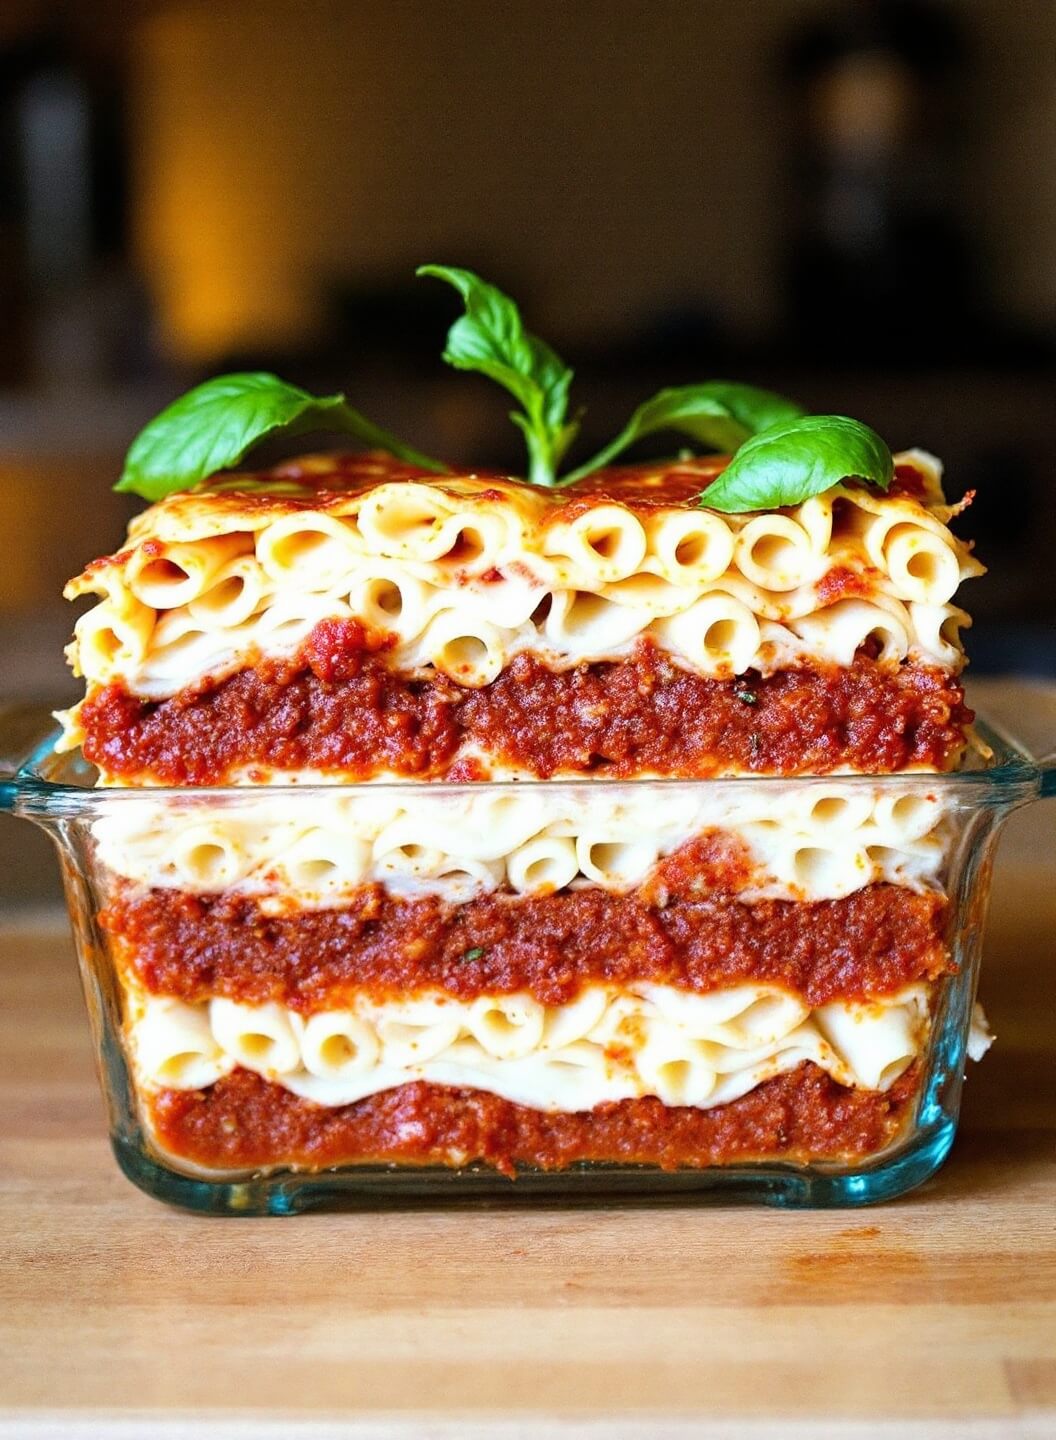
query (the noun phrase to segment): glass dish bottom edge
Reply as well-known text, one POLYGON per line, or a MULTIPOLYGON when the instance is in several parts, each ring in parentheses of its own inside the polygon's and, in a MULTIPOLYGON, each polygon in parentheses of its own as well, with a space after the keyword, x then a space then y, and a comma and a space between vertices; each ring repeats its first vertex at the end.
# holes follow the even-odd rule
MULTIPOLYGON (((893 1200, 920 1186, 936 1173, 948 1155, 956 1134, 965 1058, 964 1004, 971 1005, 971 976, 957 976, 936 1019, 936 1036, 915 1110, 885 1150, 856 1162, 798 1163, 774 1160, 666 1171, 654 1166, 586 1162, 558 1171, 520 1169, 513 1180, 482 1164, 459 1169, 436 1166, 361 1164, 320 1171, 295 1170, 285 1166, 238 1178, 199 1178, 172 1168, 153 1147, 142 1125, 111 1130, 111 1145, 125 1177, 154 1199, 197 1213, 233 1217, 296 1215, 314 1209, 363 1211, 387 1208, 490 1208, 757 1204, 786 1209, 855 1208, 893 1200)), ((108 1046, 110 1067, 116 1062, 125 1085, 129 1081, 122 1054, 108 1046)))
POLYGON ((939 1121, 914 1131, 912 1138, 850 1173, 827 1173, 823 1167, 772 1162, 667 1171, 645 1166, 589 1164, 554 1172, 521 1171, 514 1180, 481 1166, 460 1170, 438 1167, 362 1166, 319 1172, 280 1170, 242 1180, 196 1179, 166 1167, 132 1138, 112 1136, 113 1151, 124 1176, 152 1198, 194 1213, 232 1218, 294 1215, 321 1208, 331 1211, 434 1208, 550 1208, 719 1204, 757 1204, 786 1209, 855 1208, 896 1199, 924 1183, 939 1169, 950 1150, 956 1132, 956 1118, 944 1115, 939 1121))

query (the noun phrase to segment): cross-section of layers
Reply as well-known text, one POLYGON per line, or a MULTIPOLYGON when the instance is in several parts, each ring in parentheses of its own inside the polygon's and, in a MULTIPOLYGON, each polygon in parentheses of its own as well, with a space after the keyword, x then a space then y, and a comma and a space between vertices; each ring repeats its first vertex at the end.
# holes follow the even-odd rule
POLYGON ((133 521, 126 549, 89 567, 67 592, 103 597, 77 624, 72 659, 87 681, 87 698, 66 717, 69 744, 80 743, 108 783, 216 784, 301 779, 556 777, 564 775, 705 777, 743 772, 788 774, 950 768, 965 748, 960 630, 968 618, 953 602, 959 582, 981 569, 952 532, 933 463, 917 453, 903 458, 888 496, 849 482, 785 511, 731 517, 701 509, 695 499, 717 468, 702 461, 671 468, 615 471, 554 493, 500 479, 426 477, 377 459, 300 461, 239 490, 230 481, 169 498, 133 521))
POLYGON ((95 860, 108 876, 108 903, 101 916, 125 994, 128 1050, 148 1125, 166 1151, 208 1170, 376 1161, 558 1165, 585 1158, 696 1166, 739 1158, 848 1156, 880 1149, 897 1131, 914 1099, 939 984, 950 971, 943 886, 951 824, 924 780, 899 789, 813 781, 772 784, 769 794, 733 781, 700 788, 658 784, 381 788, 365 795, 318 790, 249 792, 243 797, 128 798, 94 825, 95 860))
POLYGON ((888 496, 849 481, 788 511, 727 517, 695 502, 719 467, 708 462, 613 472, 553 494, 500 478, 432 478, 380 459, 299 461, 248 484, 234 477, 164 501, 133 522, 126 549, 91 566, 69 589, 102 597, 78 622, 72 656, 88 690, 65 724, 107 785, 126 788, 93 826, 93 854, 108 896, 100 919, 122 986, 127 1054, 146 1130, 175 1162, 207 1172, 380 1163, 556 1168, 587 1160, 695 1167, 740 1160, 846 1158, 879 1152, 913 1113, 943 981, 951 972, 944 889, 955 827, 928 775, 957 765, 967 742, 956 587, 981 568, 951 532, 933 461, 904 455, 888 496))

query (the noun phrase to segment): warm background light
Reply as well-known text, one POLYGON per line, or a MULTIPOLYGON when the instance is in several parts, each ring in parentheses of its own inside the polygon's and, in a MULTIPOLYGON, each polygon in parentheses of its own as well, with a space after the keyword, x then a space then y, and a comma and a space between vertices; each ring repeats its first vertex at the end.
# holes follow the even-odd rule
MULTIPOLYGON (((493 258, 534 296, 538 310, 572 336, 596 335, 674 303, 709 306, 742 334, 765 328, 781 305, 777 221, 788 203, 786 121, 775 82, 783 40, 811 8, 801 0, 687 5, 676 0, 522 0, 342 5, 323 0, 230 0, 224 4, 163 4, 140 22, 135 41, 139 242, 170 345, 190 361, 230 348, 307 341, 321 323, 321 287, 334 274, 392 280, 422 258, 493 258)), ((1056 125, 1051 59, 1056 50, 1056 7, 1031 0, 974 0, 948 8, 972 19, 987 48, 970 59, 978 76, 971 167, 935 180, 971 196, 996 299, 1019 314, 1056 313, 1056 169, 1046 148, 1032 141, 1056 125)))

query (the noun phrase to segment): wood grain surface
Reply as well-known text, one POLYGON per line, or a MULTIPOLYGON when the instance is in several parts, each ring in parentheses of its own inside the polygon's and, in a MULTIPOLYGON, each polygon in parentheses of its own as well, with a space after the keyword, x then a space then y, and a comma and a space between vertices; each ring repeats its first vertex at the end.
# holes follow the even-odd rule
POLYGON ((960 1139, 941 1174, 911 1198, 860 1212, 792 1213, 738 1209, 405 1212, 235 1221, 189 1217, 155 1204, 123 1180, 109 1154, 71 950, 62 922, 51 915, 0 929, 0 1435, 293 1437, 441 1435, 951 1436, 1056 1436, 1056 1014, 1056 804, 1015 817, 998 866, 982 991, 999 1042, 969 1078, 960 1139))

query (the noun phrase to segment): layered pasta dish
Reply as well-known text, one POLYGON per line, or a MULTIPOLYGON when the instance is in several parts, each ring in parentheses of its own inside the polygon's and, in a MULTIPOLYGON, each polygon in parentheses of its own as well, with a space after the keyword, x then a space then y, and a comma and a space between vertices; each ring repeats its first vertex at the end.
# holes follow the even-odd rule
POLYGON ((353 1165, 486 1166, 508 1174, 595 1162, 679 1168, 762 1161, 840 1161, 884 1151, 912 1114, 942 979, 952 971, 945 887, 951 823, 927 777, 959 766, 969 744, 958 587, 982 568, 952 531, 935 461, 910 451, 885 494, 850 478, 793 506, 727 515, 698 502, 725 462, 701 459, 610 469, 552 491, 494 475, 438 475, 382 455, 309 457, 251 477, 225 475, 163 499, 133 520, 123 549, 90 565, 66 593, 97 598, 77 622, 70 658, 87 691, 62 723, 106 785, 134 792, 93 825, 94 860, 107 882, 100 921, 121 988, 127 1056, 146 1134, 170 1163, 203 1174, 353 1165), (864 775, 916 777, 910 790, 847 781, 864 775))

